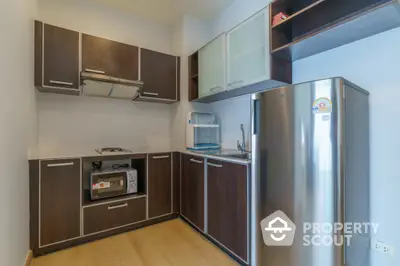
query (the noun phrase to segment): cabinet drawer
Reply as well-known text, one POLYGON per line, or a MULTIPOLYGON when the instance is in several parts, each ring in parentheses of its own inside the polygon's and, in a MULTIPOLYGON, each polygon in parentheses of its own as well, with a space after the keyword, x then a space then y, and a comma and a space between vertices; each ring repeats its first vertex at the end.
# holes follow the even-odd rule
POLYGON ((129 200, 116 202, 97 206, 90 207, 84 208, 84 235, 90 234, 106 230, 109 230, 118 227, 146 220, 146 197, 141 197, 143 198, 138 198, 129 200))

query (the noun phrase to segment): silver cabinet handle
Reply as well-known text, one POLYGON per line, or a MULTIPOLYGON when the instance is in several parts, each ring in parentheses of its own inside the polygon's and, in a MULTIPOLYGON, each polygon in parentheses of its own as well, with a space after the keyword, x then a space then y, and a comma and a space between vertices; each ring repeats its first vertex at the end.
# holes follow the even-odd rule
POLYGON ((72 162, 68 162, 70 163, 65 163, 51 164, 47 164, 47 167, 63 167, 68 166, 72 166, 75 164, 72 162))
POLYGON ((157 156, 151 157, 154 159, 167 159, 171 157, 168 155, 164 156, 157 156))
POLYGON ((211 163, 207 163, 208 166, 217 167, 218 168, 222 168, 223 166, 224 165, 220 165, 211 163))
POLYGON ((85 71, 88 72, 99 74, 105 74, 105 71, 98 70, 92 69, 90 69, 86 68, 85 71))
POLYGON ((235 81, 228 83, 228 86, 230 86, 243 83, 245 82, 242 80, 238 80, 240 81, 235 81))
POLYGON ((190 159, 190 161, 195 163, 202 164, 203 162, 203 161, 192 159, 190 159))
POLYGON ((50 84, 63 85, 73 86, 73 83, 69 82, 58 81, 54 80, 50 80, 50 82, 49 80, 50 84))
POLYGON ((124 203, 124 204, 114 206, 110 206, 109 205, 108 210, 112 210, 122 208, 128 207, 128 203, 124 203))
POLYGON ((144 96, 145 95, 157 96, 160 94, 158 93, 144 92, 143 91, 144 96))

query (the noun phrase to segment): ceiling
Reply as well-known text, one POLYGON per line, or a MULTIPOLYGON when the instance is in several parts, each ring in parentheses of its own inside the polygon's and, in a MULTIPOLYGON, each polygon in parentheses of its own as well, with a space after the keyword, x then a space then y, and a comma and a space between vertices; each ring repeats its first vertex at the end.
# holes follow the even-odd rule
POLYGON ((188 14, 192 15, 200 19, 211 20, 218 16, 218 14, 234 0, 93 0, 99 2, 100 2, 114 8, 126 11, 138 16, 160 23, 171 25, 177 22, 183 15, 188 14))

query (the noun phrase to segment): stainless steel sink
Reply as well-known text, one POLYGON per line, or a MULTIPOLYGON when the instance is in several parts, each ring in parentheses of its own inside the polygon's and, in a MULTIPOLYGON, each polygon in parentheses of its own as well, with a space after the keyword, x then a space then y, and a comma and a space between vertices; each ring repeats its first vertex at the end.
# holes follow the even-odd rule
POLYGON ((251 153, 230 153, 226 154, 222 154, 220 155, 224 157, 235 158, 240 159, 251 160, 251 153))

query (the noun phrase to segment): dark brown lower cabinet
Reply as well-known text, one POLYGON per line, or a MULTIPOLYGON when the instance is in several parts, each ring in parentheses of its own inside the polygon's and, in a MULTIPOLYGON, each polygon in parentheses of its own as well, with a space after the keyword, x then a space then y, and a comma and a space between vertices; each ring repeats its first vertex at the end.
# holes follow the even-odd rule
POLYGON ((207 197, 208 203, 208 234, 245 261, 248 261, 248 251, 247 246, 248 242, 247 205, 247 166, 214 160, 209 159, 207 163, 208 174, 207 181, 208 193, 207 197))
POLYGON ((173 155, 173 213, 180 213, 180 208, 181 204, 180 197, 180 190, 181 170, 181 153, 177 152, 174 152, 173 155))
POLYGON ((41 161, 40 170, 40 188, 39 195, 40 203, 39 245, 44 246, 55 243, 64 241, 75 238, 80 237, 81 205, 80 200, 81 196, 80 187, 81 187, 80 180, 81 168, 80 159, 72 159, 70 160, 59 160, 41 161))
POLYGON ((129 224, 146 220, 146 197, 142 197, 124 201, 114 202, 107 204, 100 205, 91 207, 86 207, 84 210, 84 235, 95 233, 116 228, 121 226, 125 226, 129 224))
POLYGON ((181 188, 181 213, 184 217, 201 230, 204 231, 204 158, 183 154, 182 157, 182 165, 181 188))
POLYGON ((148 154, 148 205, 149 203, 148 213, 149 219, 160 216, 165 215, 172 213, 172 172, 171 174, 172 166, 172 162, 171 153, 165 153, 161 154, 148 154))

